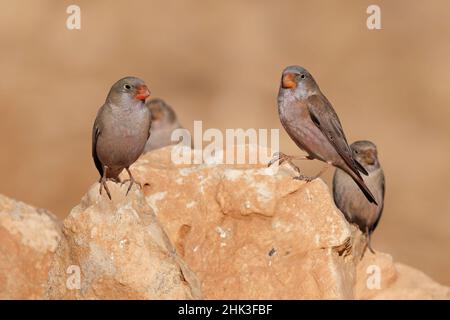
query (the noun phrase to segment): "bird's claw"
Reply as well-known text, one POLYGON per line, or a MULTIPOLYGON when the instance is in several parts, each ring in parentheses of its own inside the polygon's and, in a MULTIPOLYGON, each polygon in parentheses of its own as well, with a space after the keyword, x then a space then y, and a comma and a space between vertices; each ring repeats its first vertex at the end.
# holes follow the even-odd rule
POLYGON ((269 167, 273 165, 274 163, 278 161, 280 165, 287 160, 288 160, 289 157, 283 153, 279 152, 275 152, 272 156, 273 158, 269 161, 268 166, 269 167))
POLYGON ((299 176, 295 176, 293 179, 307 182, 308 183, 314 180, 315 178, 316 177, 312 177, 303 175, 297 175, 299 176))
POLYGON ((293 156, 289 156, 281 152, 276 152, 273 154, 273 158, 269 161, 268 166, 269 167, 273 165, 274 163, 278 161, 278 165, 282 165, 285 162, 289 164, 298 174, 300 174, 300 170, 292 161, 293 156))
POLYGON ((108 180, 103 178, 102 178, 99 183, 100 183, 99 190, 100 195, 102 195, 102 189, 104 188, 106 192, 109 199, 112 200, 112 198, 108 187, 106 181, 108 180))
POLYGON ((267 165, 267 167, 271 167, 277 160, 278 162, 278 158, 272 158, 267 165))
POLYGON ((375 252, 371 245, 370 240, 367 240, 367 247, 372 254, 375 254, 375 252))
POLYGON ((129 184, 126 194, 127 196, 128 194, 131 189, 134 183, 135 184, 141 189, 142 189, 142 187, 141 183, 138 182, 132 178, 128 179, 127 179, 121 182, 121 186, 122 186, 126 183, 129 182, 129 184))

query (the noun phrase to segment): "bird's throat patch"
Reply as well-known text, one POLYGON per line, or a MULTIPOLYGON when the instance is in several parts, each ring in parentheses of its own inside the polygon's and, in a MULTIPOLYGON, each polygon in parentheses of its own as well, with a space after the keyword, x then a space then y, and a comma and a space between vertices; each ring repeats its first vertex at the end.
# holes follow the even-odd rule
POLYGON ((297 85, 295 81, 295 74, 291 73, 287 73, 283 76, 282 83, 282 87, 286 89, 288 89, 295 88, 297 85))

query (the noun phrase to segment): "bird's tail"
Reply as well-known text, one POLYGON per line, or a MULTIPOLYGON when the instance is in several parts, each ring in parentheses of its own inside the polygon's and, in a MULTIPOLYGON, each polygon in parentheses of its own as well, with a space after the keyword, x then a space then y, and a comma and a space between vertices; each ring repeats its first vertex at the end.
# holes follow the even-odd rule
POLYGON ((352 180, 353 179, 365 196, 370 203, 373 203, 378 206, 378 204, 375 199, 375 198, 369 189, 366 185, 359 172, 355 172, 350 169, 345 168, 344 171, 351 176, 352 180))

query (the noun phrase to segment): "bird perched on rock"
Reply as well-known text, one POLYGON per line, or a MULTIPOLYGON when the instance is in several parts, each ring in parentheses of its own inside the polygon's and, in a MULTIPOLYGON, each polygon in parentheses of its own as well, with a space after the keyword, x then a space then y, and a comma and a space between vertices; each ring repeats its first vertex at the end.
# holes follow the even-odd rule
POLYGON ((350 146, 353 152, 355 158, 368 172, 370 175, 363 177, 365 183, 372 191, 379 206, 372 203, 367 202, 366 198, 355 183, 346 173, 339 169, 336 169, 333 180, 333 190, 334 200, 337 206, 342 212, 350 223, 355 223, 366 236, 367 241, 365 248, 369 248, 372 253, 374 252, 371 246, 370 239, 372 233, 375 229, 380 219, 384 207, 385 179, 384 174, 378 159, 376 144, 369 141, 356 141, 350 146))
POLYGON ((183 128, 178 121, 177 117, 174 111, 171 106, 161 99, 151 99, 146 104, 149 109, 151 113, 152 121, 152 125, 150 131, 150 137, 147 142, 145 146, 144 152, 147 152, 177 143, 177 141, 172 141, 171 138, 172 133, 175 129, 179 129, 183 128))
POLYGON ((135 77, 125 77, 117 82, 112 86, 104 104, 99 110, 93 126, 92 141, 92 154, 96 167, 100 174, 100 195, 103 187, 111 200, 111 196, 106 183, 107 179, 119 182, 119 175, 125 168, 128 173, 130 183, 127 191, 127 195, 135 181, 129 169, 142 153, 149 136, 151 121, 150 113, 145 104, 145 100, 150 94, 149 90, 143 80, 135 77))
POLYGON ((305 69, 299 66, 288 66, 283 72, 278 97, 278 109, 281 122, 288 134, 297 146, 309 154, 305 157, 294 157, 279 153, 269 162, 269 166, 277 161, 290 163, 299 174, 295 179, 310 181, 320 176, 331 165, 341 169, 353 178, 369 201, 376 204, 375 198, 362 179, 360 172, 367 176, 367 170, 354 159, 352 152, 348 144, 340 121, 331 104, 323 94, 311 74, 305 69), (314 177, 301 176, 299 168, 291 162, 295 159, 318 159, 328 164, 314 177))

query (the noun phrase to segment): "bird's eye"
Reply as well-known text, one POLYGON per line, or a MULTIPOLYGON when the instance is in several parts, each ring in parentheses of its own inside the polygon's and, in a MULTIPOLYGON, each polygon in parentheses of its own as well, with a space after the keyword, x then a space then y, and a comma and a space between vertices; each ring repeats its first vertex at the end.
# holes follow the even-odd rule
POLYGON ((303 74, 302 73, 300 77, 302 78, 300 79, 305 79, 305 75, 303 74))
POLYGON ((124 88, 128 90, 132 88, 131 87, 129 84, 126 84, 125 83, 124 88))

